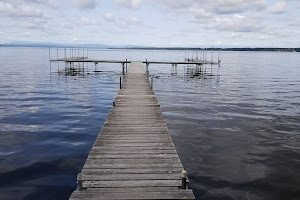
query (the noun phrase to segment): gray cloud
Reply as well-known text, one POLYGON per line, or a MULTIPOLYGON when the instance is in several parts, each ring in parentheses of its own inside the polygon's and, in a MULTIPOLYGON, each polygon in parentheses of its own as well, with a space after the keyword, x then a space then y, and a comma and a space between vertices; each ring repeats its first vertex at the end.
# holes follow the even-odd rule
POLYGON ((220 14, 225 14, 242 13, 247 11, 256 10, 261 10, 265 8, 266 6, 266 4, 264 0, 217 0, 212 2, 216 5, 213 7, 214 12, 220 14))
POLYGON ((138 9, 140 6, 142 2, 140 1, 142 0, 115 0, 115 2, 117 5, 125 7, 129 9, 138 9))
POLYGON ((192 7, 194 8, 190 8, 189 11, 193 16, 193 17, 197 19, 202 18, 208 18, 213 16, 213 14, 209 11, 202 8, 198 8, 192 7))
POLYGON ((92 9, 96 8, 96 4, 94 0, 73 0, 74 5, 78 8, 81 9, 92 9))

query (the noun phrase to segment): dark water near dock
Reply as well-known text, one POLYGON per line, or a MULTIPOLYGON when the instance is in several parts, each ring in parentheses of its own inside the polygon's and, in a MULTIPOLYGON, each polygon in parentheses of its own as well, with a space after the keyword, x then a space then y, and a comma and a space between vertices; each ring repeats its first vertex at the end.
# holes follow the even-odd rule
MULTIPOLYGON (((220 77, 198 77, 190 78, 183 75, 183 68, 178 67, 178 76, 170 76, 171 67, 167 65, 150 65, 150 73, 155 74, 154 87, 174 142, 183 164, 188 171, 191 185, 198 199, 251 199, 255 200, 266 199, 278 200, 285 199, 300 199, 300 72, 299 68, 300 58, 299 53, 261 52, 221 52, 222 65, 219 71, 220 77)), ((48 48, 0 48, 0 164, 0 199, 67 199, 76 186, 76 175, 81 169, 88 153, 112 105, 112 100, 118 92, 120 65, 108 64, 100 64, 98 68, 105 72, 83 76, 64 76, 49 72, 48 48)), ((143 60, 147 59, 166 60, 183 60, 184 51, 152 51, 100 50, 89 52, 89 57, 105 59, 127 59, 143 60)), ((52 65, 52 71, 57 70, 57 64, 52 65)))

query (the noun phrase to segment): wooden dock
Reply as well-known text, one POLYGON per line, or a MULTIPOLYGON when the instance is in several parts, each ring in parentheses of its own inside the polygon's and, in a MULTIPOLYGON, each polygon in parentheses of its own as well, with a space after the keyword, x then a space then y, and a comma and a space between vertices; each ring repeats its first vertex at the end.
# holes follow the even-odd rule
POLYGON ((207 60, 202 60, 198 59, 181 61, 153 61, 149 60, 145 61, 141 61, 121 60, 107 60, 93 59, 89 59, 86 57, 77 57, 75 58, 71 57, 69 58, 64 58, 50 59, 50 62, 55 62, 76 63, 80 62, 81 63, 92 63, 96 64, 101 63, 120 63, 124 65, 125 63, 129 63, 138 62, 146 64, 162 64, 181 65, 191 64, 200 65, 207 64, 216 65, 220 64, 220 61, 216 62, 207 60))
POLYGON ((192 190, 188 189, 180 189, 182 182, 181 174, 183 167, 170 136, 158 102, 154 93, 150 86, 148 79, 143 67, 143 63, 137 63, 133 62, 130 66, 123 82, 122 88, 114 101, 114 105, 111 110, 90 152, 82 170, 81 175, 83 190, 75 190, 69 198, 73 200, 92 199, 195 199, 192 190))

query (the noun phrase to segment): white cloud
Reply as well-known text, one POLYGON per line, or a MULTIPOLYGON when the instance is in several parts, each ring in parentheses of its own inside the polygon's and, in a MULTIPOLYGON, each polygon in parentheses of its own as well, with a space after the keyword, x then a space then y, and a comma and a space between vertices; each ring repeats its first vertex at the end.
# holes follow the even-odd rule
POLYGON ((27 2, 33 3, 46 5, 52 7, 56 7, 57 6, 56 1, 57 0, 24 0, 27 2))
POLYGON ((19 5, 14 5, 9 3, 1 2, 0 3, 0 13, 6 15, 13 17, 42 17, 43 15, 42 11, 39 9, 32 6, 23 4, 19 5))
POLYGON ((31 22, 25 21, 24 20, 21 24, 21 27, 31 29, 36 29, 40 28, 38 25, 31 22))
POLYGON ((113 22, 115 21, 115 16, 110 12, 108 12, 103 15, 103 16, 106 21, 113 22))
POLYGON ((73 28, 73 25, 69 23, 61 23, 57 26, 61 28, 68 29, 73 28))
POLYGON ((92 9, 96 7, 96 4, 94 0, 73 0, 74 5, 78 8, 81 9, 92 9))
POLYGON ((285 12, 286 10, 286 2, 277 2, 277 3, 268 8, 267 11, 272 14, 280 14, 285 12))
POLYGON ((256 20, 251 19, 247 17, 239 15, 232 15, 234 16, 226 17, 216 17, 212 19, 202 22, 204 24, 205 28, 213 29, 223 31, 243 32, 258 32, 260 31, 265 27, 261 24, 256 22, 256 20))
POLYGON ((141 0, 115 0, 115 3, 118 5, 123 6, 130 9, 137 9, 139 8, 141 4, 141 0))
POLYGON ((79 24, 84 25, 89 25, 92 23, 89 21, 90 20, 84 17, 82 17, 81 19, 80 17, 79 24))
POLYGON ((128 17, 123 19, 122 19, 117 22, 117 25, 121 28, 129 28, 131 26, 137 26, 142 25, 142 21, 136 17, 128 17))
POLYGON ((85 25, 98 25, 99 23, 97 21, 93 20, 91 20, 85 17, 80 17, 82 18, 76 18, 72 20, 76 23, 75 24, 82 26, 85 25))
POLYGON ((290 20, 289 23, 290 26, 300 27, 300 19, 296 18, 294 18, 290 20))
POLYGON ((142 21, 136 17, 129 17, 126 19, 126 23, 129 25, 136 25, 134 26, 138 25, 142 25, 142 21))
POLYGON ((207 0, 159 0, 160 3, 161 1, 170 8, 173 9, 196 9, 194 8, 202 9, 208 13, 211 12, 211 13, 222 14, 230 14, 241 13, 252 10, 260 10, 264 9, 266 5, 265 0, 213 0, 215 1, 207 0))
POLYGON ((45 29, 45 25, 48 23, 46 19, 42 18, 28 18, 26 19, 20 23, 20 26, 27 29, 43 30, 45 29))

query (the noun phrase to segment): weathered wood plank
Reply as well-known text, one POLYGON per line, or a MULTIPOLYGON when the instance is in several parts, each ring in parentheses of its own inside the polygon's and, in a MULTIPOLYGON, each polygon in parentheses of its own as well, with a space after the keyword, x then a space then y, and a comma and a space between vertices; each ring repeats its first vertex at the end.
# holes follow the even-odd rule
POLYGON ((108 141, 123 142, 151 142, 153 141, 158 142, 162 141, 163 143, 167 142, 171 142, 171 138, 164 135, 153 137, 148 137, 136 135, 135 137, 132 135, 125 135, 117 137, 113 135, 107 135, 103 136, 103 134, 100 138, 99 136, 99 140, 105 141, 110 140, 108 141))
POLYGON ((91 149, 94 150, 102 150, 115 151, 115 150, 120 152, 123 151, 129 150, 131 151, 136 150, 140 151, 138 150, 169 150, 176 151, 174 147, 175 146, 156 146, 158 147, 154 146, 142 146, 136 147, 138 146, 130 147, 124 147, 120 146, 116 147, 105 147, 99 146, 95 146, 91 149))
POLYGON ((176 187, 180 187, 181 185, 181 180, 132 180, 122 181, 118 180, 116 181, 84 181, 83 183, 83 187, 86 188, 98 187, 109 188, 117 188, 122 187, 124 188, 129 187, 127 188, 134 187, 172 187, 170 186, 176 187))
POLYGON ((176 191, 158 191, 160 192, 152 191, 147 191, 139 192, 141 191, 133 192, 117 192, 115 193, 111 191, 112 192, 102 192, 100 196, 98 192, 75 192, 71 195, 70 199, 77 200, 83 200, 81 199, 90 200, 113 200, 113 199, 117 200, 124 199, 140 200, 167 199, 194 199, 194 196, 192 191, 188 190, 184 190, 180 192, 176 191))
MULTIPOLYGON (((137 140, 141 141, 158 140, 168 140, 169 143, 171 139, 168 135, 162 134, 156 134, 156 136, 150 136, 138 134, 132 135, 133 134, 121 135, 105 134, 107 135, 102 135, 97 139, 102 140, 133 140, 131 141, 137 140)), ((154 135, 153 133, 152 135, 154 135)))
POLYGON ((119 153, 121 154, 90 154, 88 157, 88 159, 147 159, 166 158, 179 158, 177 154, 123 154, 119 153))
POLYGON ((94 169, 98 168, 99 169, 126 169, 145 168, 151 168, 155 169, 160 168, 183 168, 183 167, 181 163, 141 163, 137 164, 139 165, 130 163, 116 164, 105 164, 96 163, 92 164, 85 164, 83 168, 88 169, 94 168, 94 169))
POLYGON ((166 163, 173 164, 180 163, 180 161, 179 157, 175 158, 165 158, 141 159, 130 158, 126 159, 93 159, 87 158, 86 163, 88 165, 94 165, 111 164, 127 164, 127 163, 132 165, 147 164, 157 164, 166 163))
POLYGON ((179 174, 116 174, 96 175, 90 175, 82 174, 82 180, 85 181, 90 181, 94 180, 101 181, 115 181, 122 180, 120 181, 133 180, 181 180, 181 173, 177 173, 179 174))
POLYGON ((93 168, 89 169, 87 168, 82 170, 82 174, 90 175, 94 175, 113 174, 181 174, 182 169, 181 167, 173 168, 167 167, 169 168, 138 168, 122 169, 116 168, 118 169, 101 169, 93 168))
POLYGON ((125 147, 132 147, 130 146, 137 147, 142 147, 146 146, 153 147, 159 147, 166 146, 173 147, 174 145, 170 143, 118 143, 118 144, 111 142, 107 143, 109 142, 103 142, 100 140, 101 141, 96 141, 94 145, 96 146, 99 145, 104 146, 108 146, 125 147))
MULTIPOLYGON (((137 192, 162 192, 166 191, 173 192, 182 192, 182 189, 175 187, 136 187, 132 188, 88 188, 87 187, 86 192, 117 192, 137 192)), ((185 189, 184 191, 186 191, 185 189)))

